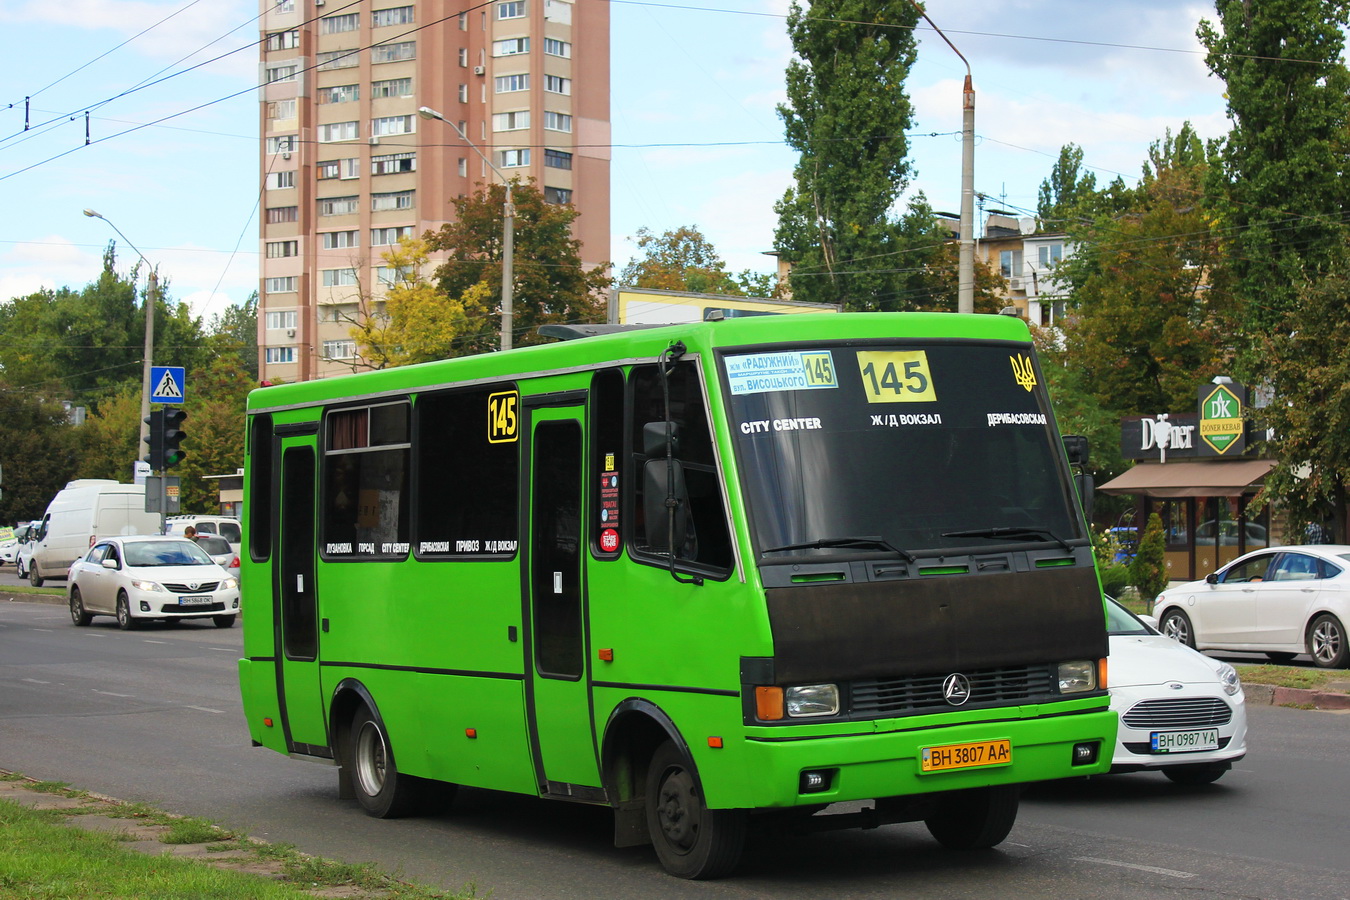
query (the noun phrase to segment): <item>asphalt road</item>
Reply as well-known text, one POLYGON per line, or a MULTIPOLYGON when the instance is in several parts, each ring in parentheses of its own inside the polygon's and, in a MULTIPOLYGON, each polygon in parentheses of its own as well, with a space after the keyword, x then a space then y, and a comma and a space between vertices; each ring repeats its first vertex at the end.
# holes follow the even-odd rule
POLYGON ((1350 808, 1350 715, 1269 707, 1251 708, 1252 751, 1248 757, 1213 787, 1181 788, 1152 773, 1037 786, 1029 789, 1011 838, 994 851, 960 855, 940 850, 920 824, 783 839, 756 836, 736 877, 713 883, 688 883, 663 875, 649 848, 613 849, 609 811, 483 791, 463 790, 450 813, 435 818, 394 821, 370 820, 353 802, 337 800, 334 770, 250 747, 240 708, 234 670, 242 632, 193 623, 121 633, 107 617, 88 628, 74 628, 61 605, 0 602, 0 767, 216 821, 332 858, 373 863, 425 883, 456 889, 470 882, 499 900, 558 898, 893 898, 1103 898, 1179 897, 1350 898, 1345 811, 1350 808))

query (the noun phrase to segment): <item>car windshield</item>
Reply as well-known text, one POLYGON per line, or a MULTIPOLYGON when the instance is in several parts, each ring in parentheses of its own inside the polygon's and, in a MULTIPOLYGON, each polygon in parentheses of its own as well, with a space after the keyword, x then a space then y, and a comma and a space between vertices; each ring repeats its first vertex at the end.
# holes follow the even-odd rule
POLYGON ((187 566, 214 565, 213 559, 196 544, 185 540, 167 540, 163 541, 145 541, 124 544, 123 549, 127 566, 136 567, 187 566))
POLYGON ((862 345, 828 344, 747 352, 728 350, 720 360, 731 397, 731 424, 756 536, 765 563, 793 564, 804 558, 862 552, 897 555, 938 549, 972 551, 1004 544, 1065 543, 1085 538, 1045 392, 1029 345, 954 341, 912 341, 862 345))
POLYGON ((1106 605, 1108 629, 1108 634, 1113 636, 1122 635, 1143 635, 1152 633, 1148 627, 1140 620, 1114 600, 1107 598, 1106 605))

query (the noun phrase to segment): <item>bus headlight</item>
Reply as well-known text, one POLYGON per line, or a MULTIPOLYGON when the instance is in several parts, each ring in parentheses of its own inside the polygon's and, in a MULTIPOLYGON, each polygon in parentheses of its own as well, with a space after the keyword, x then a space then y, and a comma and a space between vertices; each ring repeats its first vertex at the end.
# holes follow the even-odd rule
POLYGON ((836 715, 839 711, 839 692, 836 684, 820 684, 785 688, 784 694, 785 707, 789 717, 811 717, 836 715))
POLYGON ((1095 662, 1083 660, 1061 663, 1058 667, 1058 682, 1060 694, 1065 694, 1092 691, 1097 689, 1096 668, 1095 662))

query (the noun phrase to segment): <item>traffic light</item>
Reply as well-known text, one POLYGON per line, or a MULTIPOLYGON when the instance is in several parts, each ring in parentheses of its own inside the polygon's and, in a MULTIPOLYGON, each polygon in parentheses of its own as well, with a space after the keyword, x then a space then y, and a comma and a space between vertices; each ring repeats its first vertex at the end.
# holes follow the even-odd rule
POLYGON ((180 463, 186 458, 187 454, 185 450, 180 449, 180 445, 186 435, 183 424, 187 416, 186 412, 181 409, 170 408, 163 410, 162 431, 162 468, 166 470, 180 463))
POLYGON ((148 453, 143 458, 153 472, 163 468, 164 447, 163 440, 163 425, 164 409, 156 408, 142 420, 149 426, 148 435, 142 439, 148 446, 148 453))

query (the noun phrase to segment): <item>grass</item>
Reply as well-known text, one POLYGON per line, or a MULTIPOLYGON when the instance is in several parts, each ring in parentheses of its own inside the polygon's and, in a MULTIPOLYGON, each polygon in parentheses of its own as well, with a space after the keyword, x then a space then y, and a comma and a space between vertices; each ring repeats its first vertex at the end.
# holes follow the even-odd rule
POLYGON ((1257 683, 1289 688, 1312 689, 1324 689, 1330 682, 1347 680, 1347 673, 1343 670, 1325 670, 1273 665, 1253 665, 1240 667, 1240 677, 1244 683, 1257 683))

